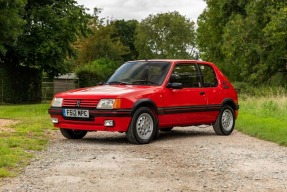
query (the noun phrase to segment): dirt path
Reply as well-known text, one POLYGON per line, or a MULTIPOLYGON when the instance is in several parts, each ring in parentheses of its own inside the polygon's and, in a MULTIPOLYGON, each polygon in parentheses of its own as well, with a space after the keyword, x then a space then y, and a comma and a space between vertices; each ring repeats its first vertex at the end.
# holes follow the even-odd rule
POLYGON ((236 131, 231 135, 226 137, 215 135, 212 128, 176 128, 170 133, 161 132, 159 139, 147 145, 133 145, 128 143, 124 134, 99 132, 95 133, 89 133, 83 140, 66 140, 58 132, 46 151, 39 153, 33 161, 19 177, 1 181, 0 191, 4 192, 9 191, 25 192, 48 191, 54 192, 91 191, 103 192, 120 191, 195 191, 265 191, 279 192, 287 191, 287 147, 282 147, 272 143, 259 140, 242 134, 236 131))
POLYGON ((15 124, 19 122, 18 121, 7 119, 0 119, 0 132, 5 132, 3 131, 10 132, 14 132, 14 129, 8 127, 15 124))

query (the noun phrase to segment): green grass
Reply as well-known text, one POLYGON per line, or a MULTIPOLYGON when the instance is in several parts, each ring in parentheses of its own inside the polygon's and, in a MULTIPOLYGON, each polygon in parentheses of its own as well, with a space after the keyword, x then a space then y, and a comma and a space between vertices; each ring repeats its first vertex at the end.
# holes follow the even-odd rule
POLYGON ((0 178, 3 177, 15 176, 20 171, 22 167, 26 165, 33 156, 34 152, 44 149, 47 145, 48 141, 48 137, 47 134, 52 127, 53 127, 48 114, 47 109, 49 108, 49 104, 39 104, 35 105, 24 105, 0 106, 0 118, 17 120, 17 124, 8 126, 13 129, 8 129, 4 131, 0 131, 0 178))
POLYGON ((279 94, 277 95, 270 95, 263 97, 256 97, 240 96, 240 104, 239 115, 236 126, 236 129, 246 134, 265 140, 274 142, 280 145, 287 146, 287 96, 279 94))

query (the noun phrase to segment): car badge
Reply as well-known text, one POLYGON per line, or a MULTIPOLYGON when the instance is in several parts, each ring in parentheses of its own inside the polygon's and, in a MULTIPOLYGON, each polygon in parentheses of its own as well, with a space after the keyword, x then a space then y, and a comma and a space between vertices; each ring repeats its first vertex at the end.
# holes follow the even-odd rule
POLYGON ((82 100, 77 100, 76 107, 80 107, 81 101, 82 100))

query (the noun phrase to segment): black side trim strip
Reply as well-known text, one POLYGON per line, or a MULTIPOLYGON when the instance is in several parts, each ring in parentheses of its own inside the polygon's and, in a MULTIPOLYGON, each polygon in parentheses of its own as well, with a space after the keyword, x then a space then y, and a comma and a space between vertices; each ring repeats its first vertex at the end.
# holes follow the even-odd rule
MULTIPOLYGON (((178 106, 163 108, 158 108, 158 113, 159 115, 168 114, 189 113, 194 112, 201 112, 216 111, 220 111, 222 105, 218 104, 219 105, 212 105, 192 106, 178 106)), ((117 110, 89 110, 91 119, 92 118, 97 117, 128 117, 132 116, 132 110, 130 109, 121 109, 117 110)), ((62 115, 62 108, 55 108, 51 107, 48 111, 50 115, 62 115)))
POLYGON ((158 114, 159 115, 163 115, 164 113, 164 108, 158 108, 158 112, 157 110, 158 114))
POLYGON ((107 116, 105 117, 127 117, 131 116, 131 110, 109 110, 111 111, 105 110, 106 111, 98 110, 90 110, 90 115, 92 115, 96 117, 102 116, 101 117, 107 116))
POLYGON ((162 109, 158 111, 162 111, 164 112, 160 114, 171 114, 184 113, 197 112, 201 112, 216 111, 220 111, 221 107, 221 105, 205 105, 201 106, 189 106, 179 107, 179 106, 164 108, 159 108, 162 109))

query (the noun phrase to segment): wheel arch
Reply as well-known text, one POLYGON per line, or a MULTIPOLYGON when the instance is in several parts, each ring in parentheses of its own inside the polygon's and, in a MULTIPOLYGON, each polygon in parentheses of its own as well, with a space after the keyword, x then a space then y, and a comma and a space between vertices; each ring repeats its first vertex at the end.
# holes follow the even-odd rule
POLYGON ((225 99, 222 103, 222 106, 226 105, 230 105, 228 106, 232 107, 233 110, 238 110, 239 109, 239 105, 234 102, 235 101, 230 98, 225 99))
POLYGON ((158 114, 158 108, 154 102, 152 100, 148 99, 141 99, 137 101, 136 101, 132 108, 131 112, 131 116, 133 116, 133 115, 138 108, 143 107, 149 107, 149 108, 154 110, 156 117, 158 114))

